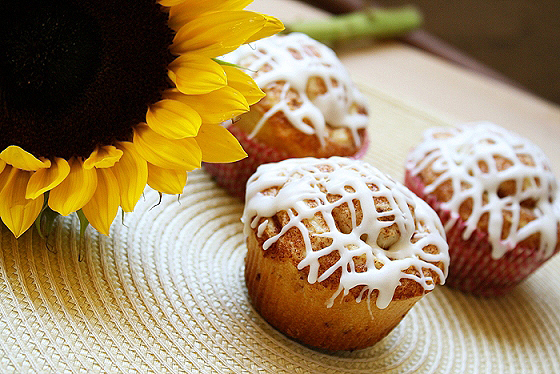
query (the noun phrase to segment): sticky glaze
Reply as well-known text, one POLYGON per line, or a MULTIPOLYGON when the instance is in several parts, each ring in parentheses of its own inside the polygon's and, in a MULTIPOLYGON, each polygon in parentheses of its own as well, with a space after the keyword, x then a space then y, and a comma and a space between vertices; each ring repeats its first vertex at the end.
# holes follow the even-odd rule
POLYGON ((326 129, 327 123, 335 127, 344 127, 350 129, 355 143, 358 147, 362 144, 357 131, 366 127, 368 123, 368 115, 358 111, 358 107, 367 108, 365 98, 353 84, 345 68, 331 49, 302 33, 292 33, 287 35, 273 36, 242 47, 223 57, 227 61, 245 67, 245 72, 253 77, 258 86, 265 90, 270 83, 282 83, 281 100, 266 112, 249 136, 253 137, 257 134, 268 119, 278 112, 282 112, 293 126, 305 134, 317 135, 322 145, 327 134, 326 129), (326 87, 326 92, 311 99, 306 92, 310 78, 320 78, 326 87), (291 89, 295 89, 301 102, 301 106, 290 108, 288 94, 291 89))
POLYGON ((305 257, 298 265, 298 269, 309 268, 308 282, 312 284, 327 279, 340 267, 342 273, 338 289, 333 295, 327 306, 332 306, 334 301, 340 294, 347 295, 352 288, 363 285, 365 291, 379 290, 375 305, 379 308, 388 307, 402 279, 412 279, 428 291, 435 287, 431 273, 422 271, 427 268, 437 274, 442 284, 445 280, 449 259, 444 230, 435 212, 405 187, 389 178, 370 165, 361 161, 337 157, 326 159, 303 158, 286 160, 279 163, 262 165, 247 183, 246 202, 243 218, 245 236, 253 235, 255 228, 257 236, 262 236, 267 224, 267 219, 282 211, 288 212, 290 219, 277 235, 266 240, 262 246, 265 251, 292 227, 300 231, 305 245, 305 257), (346 203, 351 210, 351 229, 349 233, 343 233, 338 229, 332 213, 334 208, 346 203), (386 250, 376 243, 380 232, 395 223, 400 233, 399 239, 386 250), (305 221, 314 217, 316 213, 321 214, 327 226, 322 234, 310 233, 305 221), (319 258, 337 250, 341 260, 319 275, 319 258), (332 244, 313 252, 311 242, 312 235, 332 239, 332 244), (355 271, 353 256, 365 256, 367 269, 364 273, 355 271), (373 198, 385 198, 390 204, 390 210, 378 212, 373 198), (364 217, 358 225, 354 204, 358 200, 364 217), (280 188, 275 197, 262 193, 275 186, 280 188), (437 248, 437 254, 426 253, 423 249, 431 244, 437 248), (337 200, 329 203, 328 194, 342 196, 337 200), (411 267, 418 271, 414 274, 405 271, 411 267), (383 264, 378 270, 374 264, 376 260, 383 264), (438 267, 437 263, 443 264, 443 270, 438 267), (384 216, 387 220, 380 220, 384 216))
POLYGON ((492 123, 483 122, 461 126, 457 128, 433 128, 425 132, 423 142, 408 155, 407 168, 414 176, 429 166, 439 176, 431 183, 425 186, 424 193, 430 194, 447 181, 451 181, 453 193, 449 201, 441 202, 441 208, 451 212, 451 218, 445 225, 447 231, 460 219, 459 208, 466 199, 473 199, 473 209, 466 223, 466 228, 463 233, 463 239, 469 239, 484 213, 489 213, 488 236, 492 246, 492 258, 498 259, 511 250, 520 242, 534 234, 540 233, 540 252, 544 259, 552 255, 557 243, 557 227, 560 217, 560 208, 556 180, 549 167, 549 161, 538 147, 526 140, 492 123), (522 202, 534 201, 533 213, 536 218, 524 226, 520 221, 520 211, 522 202), (500 196, 499 191, 501 184, 512 180, 515 184, 515 193, 505 196, 500 196), (506 238, 502 238, 505 212, 511 216, 512 225, 506 238), (497 170, 496 157, 505 159, 512 165, 502 170, 497 170), (481 169, 480 164, 486 164, 488 168, 481 169))

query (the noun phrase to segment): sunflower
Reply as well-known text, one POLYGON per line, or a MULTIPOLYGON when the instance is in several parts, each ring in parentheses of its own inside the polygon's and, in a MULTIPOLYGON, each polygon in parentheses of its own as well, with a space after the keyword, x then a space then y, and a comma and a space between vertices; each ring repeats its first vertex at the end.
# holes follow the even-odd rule
POLYGON ((77 212, 101 233, 108 235, 111 224, 120 206, 124 212, 131 212, 147 184, 161 193, 180 194, 186 184, 188 172, 200 167, 202 162, 232 162, 247 156, 238 142, 220 123, 244 112, 264 95, 251 78, 240 70, 220 61, 219 57, 245 44, 276 33, 284 27, 276 18, 244 10, 252 0, 59 0, 2 0, 0 9, 0 218, 17 238, 47 211, 65 216, 77 212))

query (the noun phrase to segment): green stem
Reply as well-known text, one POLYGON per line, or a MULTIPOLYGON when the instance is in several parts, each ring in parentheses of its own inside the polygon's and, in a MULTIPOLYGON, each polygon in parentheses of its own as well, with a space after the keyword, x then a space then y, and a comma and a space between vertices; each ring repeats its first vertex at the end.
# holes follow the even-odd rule
POLYGON ((370 8, 360 11, 332 17, 324 20, 305 21, 292 23, 287 25, 285 32, 302 32, 323 43, 332 46, 342 42, 359 38, 371 37, 378 38, 391 38, 400 36, 420 26, 422 22, 422 16, 418 9, 412 6, 407 6, 403 7, 391 9, 370 8))

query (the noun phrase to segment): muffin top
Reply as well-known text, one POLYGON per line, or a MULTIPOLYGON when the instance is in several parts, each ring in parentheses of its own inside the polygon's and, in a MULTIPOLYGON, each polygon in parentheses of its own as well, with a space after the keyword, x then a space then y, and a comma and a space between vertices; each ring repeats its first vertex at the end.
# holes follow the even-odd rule
POLYGON ((433 128, 425 132, 423 142, 408 155, 407 168, 412 175, 420 177, 424 186, 424 193, 434 195, 442 208, 451 212, 451 219, 445 224, 448 230, 460 218, 467 224, 463 236, 466 241, 477 227, 487 233, 492 246, 492 258, 499 258, 522 242, 538 248, 544 258, 551 257, 557 245, 560 211, 556 179, 550 169, 548 159, 538 147, 526 140, 492 123, 483 122, 461 126, 457 128, 433 128))
POLYGON ((224 57, 225 60, 245 68, 245 72, 253 77, 258 86, 268 95, 252 107, 252 115, 258 107, 258 119, 243 122, 244 118, 251 117, 251 113, 242 116, 239 125, 249 126, 250 137, 259 133, 269 120, 273 121, 279 117, 301 133, 309 135, 316 135, 323 148, 327 137, 345 137, 344 130, 349 133, 350 139, 358 148, 361 144, 364 130, 368 123, 366 101, 352 82, 345 68, 331 49, 302 33, 293 33, 286 35, 279 35, 264 39, 250 45, 245 45, 224 57))
POLYGON ((247 184, 246 202, 243 217, 245 236, 255 234, 266 253, 286 261, 292 261, 297 268, 306 272, 308 283, 320 282, 334 290, 329 307, 342 292, 345 297, 352 291, 359 302, 366 292, 368 296, 375 295, 377 308, 385 308, 393 299, 419 296, 433 289, 436 283, 443 283, 446 277, 449 259, 444 230, 435 212, 406 188, 367 163, 340 157, 334 157, 327 159, 304 158, 286 160, 278 163, 261 165, 247 184))

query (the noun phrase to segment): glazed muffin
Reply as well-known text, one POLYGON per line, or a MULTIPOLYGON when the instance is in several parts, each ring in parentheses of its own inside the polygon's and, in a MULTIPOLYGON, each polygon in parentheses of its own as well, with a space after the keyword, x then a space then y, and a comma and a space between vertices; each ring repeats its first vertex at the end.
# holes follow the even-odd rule
POLYGON ((252 304, 266 321, 283 333, 307 345, 328 350, 354 350, 371 346, 389 333, 421 297, 445 281, 449 258, 443 228, 435 212, 406 188, 362 161, 339 157, 326 159, 303 158, 262 165, 248 182, 243 221, 248 250, 246 260, 245 279, 252 304))
POLYGON ((420 197, 427 201, 439 215, 446 229, 451 261, 447 285, 483 296, 502 295, 519 283, 551 257, 560 250, 560 206, 556 180, 550 169, 549 162, 541 150, 527 140, 491 123, 477 123, 454 128, 433 128, 425 133, 423 142, 410 153, 406 165, 405 184, 420 197))
POLYGON ((248 158, 234 164, 206 164, 207 170, 216 177, 218 183, 240 198, 244 195, 246 181, 255 171, 259 164, 297 157, 320 157, 341 156, 360 157, 365 153, 368 142, 366 132, 368 117, 365 99, 353 84, 345 68, 331 49, 303 34, 295 33, 287 35, 274 36, 237 50, 225 56, 224 59, 245 69, 267 96, 250 107, 250 111, 237 119, 227 127, 238 139, 248 154, 248 158))

